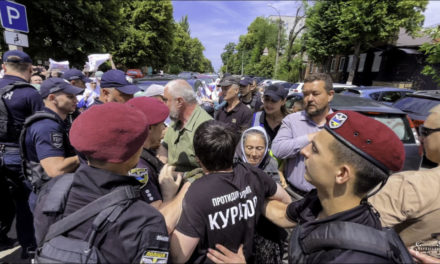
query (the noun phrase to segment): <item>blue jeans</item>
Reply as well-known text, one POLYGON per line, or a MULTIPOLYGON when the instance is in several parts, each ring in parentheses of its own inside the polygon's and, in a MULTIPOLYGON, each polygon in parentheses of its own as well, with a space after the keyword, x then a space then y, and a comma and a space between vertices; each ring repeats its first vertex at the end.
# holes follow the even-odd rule
POLYGON ((20 153, 18 148, 5 147, 0 144, 0 195, 1 199, 0 208, 1 215, 0 220, 0 230, 5 236, 10 230, 14 216, 16 216, 16 230, 18 240, 23 249, 34 249, 36 245, 34 234, 33 220, 33 216, 30 210, 28 202, 29 195, 31 191, 31 187, 29 181, 23 178, 20 153))

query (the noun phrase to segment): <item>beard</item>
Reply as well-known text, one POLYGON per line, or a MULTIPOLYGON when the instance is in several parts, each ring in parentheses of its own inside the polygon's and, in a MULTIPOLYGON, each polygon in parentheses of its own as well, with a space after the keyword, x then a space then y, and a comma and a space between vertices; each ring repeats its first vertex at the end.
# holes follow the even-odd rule
POLYGON ((178 121, 179 119, 179 111, 174 107, 176 106, 172 106, 169 110, 170 110, 169 116, 172 121, 178 121))
POLYGON ((308 104, 305 109, 308 115, 311 116, 318 116, 322 114, 326 111, 328 106, 327 105, 320 108, 319 109, 316 105, 310 105, 312 106, 314 106, 314 110, 313 108, 312 110, 308 104))

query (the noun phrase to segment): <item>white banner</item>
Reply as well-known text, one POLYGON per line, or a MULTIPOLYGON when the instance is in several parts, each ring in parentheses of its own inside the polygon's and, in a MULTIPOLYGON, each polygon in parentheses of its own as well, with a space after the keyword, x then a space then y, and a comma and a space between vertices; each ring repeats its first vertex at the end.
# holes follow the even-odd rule
POLYGON ((93 72, 98 70, 98 67, 106 61, 110 59, 110 54, 92 54, 88 56, 89 63, 88 61, 89 69, 89 71, 93 72))
POLYGON ((58 62, 53 60, 49 58, 49 69, 52 70, 59 70, 64 72, 65 71, 69 69, 69 61, 64 61, 58 62))

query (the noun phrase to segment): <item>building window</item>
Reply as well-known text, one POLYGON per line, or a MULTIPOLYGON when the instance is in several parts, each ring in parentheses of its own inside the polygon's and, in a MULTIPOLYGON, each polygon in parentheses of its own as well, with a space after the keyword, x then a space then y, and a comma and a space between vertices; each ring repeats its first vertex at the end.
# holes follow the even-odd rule
POLYGON ((363 54, 360 54, 359 64, 358 68, 358 72, 363 72, 366 58, 367 54, 365 53, 361 53, 363 54))
POLYGON ((335 72, 336 68, 336 58, 334 58, 331 60, 330 71, 331 72, 335 72))
POLYGON ((338 70, 340 72, 344 71, 343 70, 345 65, 346 57, 341 57, 340 60, 338 70))
POLYGON ((379 52, 374 52, 374 60, 372 65, 371 72, 379 72, 382 58, 382 51, 377 51, 379 52))
POLYGON ((350 72, 350 71, 353 67, 353 55, 350 55, 349 58, 347 69, 346 71, 349 72, 350 72))

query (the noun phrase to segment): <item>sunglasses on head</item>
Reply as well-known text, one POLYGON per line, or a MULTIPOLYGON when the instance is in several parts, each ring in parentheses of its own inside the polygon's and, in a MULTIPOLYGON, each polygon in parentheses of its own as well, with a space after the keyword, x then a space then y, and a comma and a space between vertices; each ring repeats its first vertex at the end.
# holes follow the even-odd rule
POLYGON ((436 132, 440 131, 440 128, 433 129, 424 127, 425 126, 421 125, 419 127, 419 132, 420 136, 426 137, 435 132, 436 132))

